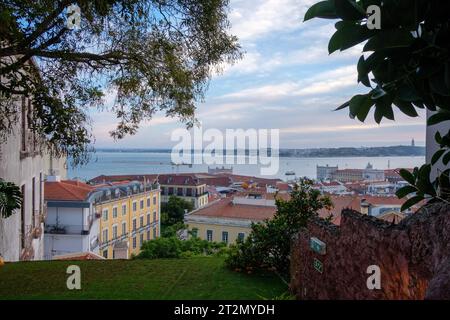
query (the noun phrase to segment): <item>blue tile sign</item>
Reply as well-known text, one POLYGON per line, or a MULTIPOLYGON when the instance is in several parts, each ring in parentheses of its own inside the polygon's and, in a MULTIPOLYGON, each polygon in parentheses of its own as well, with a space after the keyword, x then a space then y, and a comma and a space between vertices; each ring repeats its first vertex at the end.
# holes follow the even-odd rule
POLYGON ((321 255, 325 255, 326 253, 326 244, 317 238, 315 237, 311 237, 310 240, 310 249, 315 252, 321 255))
POLYGON ((323 266, 322 262, 315 258, 314 257, 313 265, 315 270, 319 272, 320 273, 324 272, 323 271, 323 266))

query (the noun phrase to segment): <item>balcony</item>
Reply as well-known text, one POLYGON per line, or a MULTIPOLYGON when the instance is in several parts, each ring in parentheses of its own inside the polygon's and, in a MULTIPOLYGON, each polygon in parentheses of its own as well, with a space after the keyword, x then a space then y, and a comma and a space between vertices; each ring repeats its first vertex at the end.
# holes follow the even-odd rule
POLYGON ((87 225, 77 225, 57 224, 49 224, 45 225, 45 233, 52 234, 60 234, 79 235, 85 235, 89 234, 91 224, 87 225))

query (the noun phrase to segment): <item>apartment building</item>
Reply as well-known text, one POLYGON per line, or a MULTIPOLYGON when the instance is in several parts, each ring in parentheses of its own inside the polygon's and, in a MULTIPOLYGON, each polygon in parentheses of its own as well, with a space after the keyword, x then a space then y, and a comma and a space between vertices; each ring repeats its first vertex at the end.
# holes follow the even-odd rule
POLYGON ((139 254, 142 244, 146 241, 154 239, 160 236, 160 204, 161 198, 159 185, 155 184, 149 184, 145 185, 139 182, 133 182, 129 183, 95 188, 102 193, 96 196, 94 202, 94 208, 96 215, 100 217, 100 244, 99 251, 101 256, 110 259, 115 259, 119 258, 124 259, 129 258, 133 255, 139 254))
POLYGON ((164 174, 158 176, 158 181, 161 186, 161 196, 162 202, 167 202, 171 196, 176 196, 181 198, 192 203, 195 209, 203 207, 208 204, 208 194, 206 186, 206 183, 202 183, 195 175, 191 174, 164 174))
POLYGON ((140 252, 143 242, 160 237, 160 190, 157 184, 144 184, 138 181, 113 183, 92 186, 78 181, 63 180, 57 180, 46 182, 46 198, 48 209, 45 238, 46 258, 51 259, 58 256, 83 252, 91 252, 108 259, 126 259, 140 252))
POLYGON ((272 194, 258 195, 244 195, 217 199, 204 207, 193 211, 185 215, 185 222, 193 235, 197 236, 201 239, 217 242, 223 242, 229 244, 233 243, 238 239, 245 239, 251 231, 251 224, 260 222, 273 217, 276 211, 275 201, 272 194))
POLYGON ((170 196, 177 196, 187 201, 192 202, 195 208, 199 208, 208 204, 208 194, 206 185, 207 184, 197 177, 198 174, 188 174, 183 173, 179 174, 152 174, 130 175, 101 175, 90 180, 89 182, 95 185, 105 183, 136 180, 145 183, 159 183, 161 190, 161 202, 165 203, 169 201, 170 196))
POLYGON ((20 188, 23 198, 23 206, 8 218, 0 218, 0 254, 6 261, 35 260, 43 259, 44 253, 43 229, 46 210, 44 203, 44 183, 47 176, 57 171, 60 176, 65 177, 67 173, 66 157, 56 158, 45 148, 44 139, 33 130, 31 121, 34 109, 32 99, 24 97, 16 101, 17 118, 10 133, 0 145, 0 179, 16 184, 20 188))

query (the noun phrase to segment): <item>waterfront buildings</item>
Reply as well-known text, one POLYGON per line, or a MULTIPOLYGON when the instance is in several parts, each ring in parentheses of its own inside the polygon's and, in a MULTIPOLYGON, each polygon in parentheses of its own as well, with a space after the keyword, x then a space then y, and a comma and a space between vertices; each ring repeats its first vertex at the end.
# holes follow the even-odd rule
POLYGON ((332 178, 332 174, 338 170, 338 166, 331 166, 327 165, 325 166, 321 166, 317 165, 316 168, 316 176, 317 180, 321 181, 326 180, 331 180, 332 178))

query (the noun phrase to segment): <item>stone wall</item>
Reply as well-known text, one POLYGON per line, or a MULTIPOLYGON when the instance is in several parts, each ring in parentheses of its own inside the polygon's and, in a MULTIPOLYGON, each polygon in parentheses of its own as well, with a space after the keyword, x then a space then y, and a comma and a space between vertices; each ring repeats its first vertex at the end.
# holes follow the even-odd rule
POLYGON ((298 299, 450 299, 450 205, 436 205, 423 209, 419 212, 403 220, 400 224, 396 225, 350 210, 343 210, 341 226, 336 226, 317 218, 311 219, 306 229, 300 231, 292 243, 291 264, 291 289, 298 299), (367 279, 372 273, 368 274, 366 269, 371 265, 380 266, 381 276, 381 289, 368 290, 367 279), (310 237, 316 237, 326 244, 326 254, 319 254, 310 249, 310 237))

